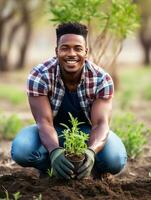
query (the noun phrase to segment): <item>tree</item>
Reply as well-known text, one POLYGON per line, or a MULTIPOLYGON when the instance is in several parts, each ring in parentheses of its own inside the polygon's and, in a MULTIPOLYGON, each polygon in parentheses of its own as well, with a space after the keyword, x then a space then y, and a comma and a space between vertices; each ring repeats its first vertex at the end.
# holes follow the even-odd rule
POLYGON ((32 1, 28 0, 1 0, 0 3, 0 71, 5 71, 10 69, 10 66, 14 65, 13 68, 16 69, 21 69, 24 67, 26 52, 28 48, 29 43, 32 31, 32 23, 34 11, 40 7, 41 7, 42 1, 40 0, 36 0, 32 1), (10 58, 12 49, 15 42, 17 43, 17 59, 15 59, 15 63, 13 65, 12 63, 12 59, 10 58), (19 34, 23 34, 20 38, 19 34))
POLYGON ((89 57, 97 64, 103 66, 108 69, 111 73, 113 77, 117 78, 115 64, 116 59, 120 52, 122 48, 122 41, 133 31, 138 27, 138 22, 139 18, 136 5, 131 2, 131 0, 113 0, 111 1, 103 0, 56 0, 58 1, 53 0, 49 0, 50 7, 49 11, 51 14, 51 18, 50 20, 56 24, 64 22, 81 22, 87 24, 89 31, 88 39, 89 49, 89 57))
POLYGON ((139 33, 139 38, 143 48, 144 54, 144 64, 147 66, 149 66, 151 63, 150 50, 151 52, 151 11, 150 9, 151 5, 151 1, 149 0, 144 0, 146 1, 140 0, 135 1, 137 2, 139 7, 140 7, 141 19, 141 25, 139 33))

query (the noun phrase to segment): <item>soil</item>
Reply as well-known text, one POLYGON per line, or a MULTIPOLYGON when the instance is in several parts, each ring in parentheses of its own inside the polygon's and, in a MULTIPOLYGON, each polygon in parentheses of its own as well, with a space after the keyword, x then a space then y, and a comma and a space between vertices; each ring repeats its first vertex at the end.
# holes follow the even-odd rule
MULTIPOLYGON (((118 175, 114 176, 105 177, 101 179, 94 179, 91 177, 87 179, 80 180, 72 180, 68 181, 62 180, 58 180, 54 178, 44 177, 39 179, 39 175, 36 169, 30 168, 23 168, 14 163, 10 158, 9 154, 1 154, 0 165, 0 199, 6 199, 5 191, 7 190, 11 199, 14 199, 12 195, 19 191, 21 195, 21 200, 38 200, 39 195, 41 194, 43 200, 84 200, 82 199, 91 200, 151 200, 151 177, 149 177, 149 172, 151 168, 151 156, 147 155, 150 149, 151 148, 147 147, 145 149, 147 156, 143 156, 139 159, 135 160, 129 160, 127 167, 118 175)), ((9 150, 9 148, 6 149, 9 150)))

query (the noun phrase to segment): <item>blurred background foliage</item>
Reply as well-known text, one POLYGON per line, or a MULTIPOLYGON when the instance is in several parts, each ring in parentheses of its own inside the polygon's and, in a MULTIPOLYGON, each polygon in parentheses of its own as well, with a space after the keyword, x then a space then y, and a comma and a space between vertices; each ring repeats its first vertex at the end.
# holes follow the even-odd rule
POLYGON ((118 56, 122 49, 122 43, 125 38, 138 27, 139 23, 139 16, 137 6, 129 0, 114 0, 110 1, 100 0, 82 0, 84 1, 78 0, 63 0, 57 1, 53 0, 49 0, 50 9, 49 11, 52 15, 51 21, 55 23, 61 23, 69 21, 81 22, 87 24, 89 32, 88 39, 89 54, 89 58, 97 64, 103 66, 108 70, 114 79, 115 87, 117 87, 117 83, 118 79, 117 75, 116 64, 115 63, 118 56))
POLYGON ((55 30, 57 24, 61 22, 70 21, 78 21, 86 24, 89 28, 89 35, 88 39, 89 49, 89 58, 107 70, 112 76, 115 82, 116 88, 113 106, 113 118, 111 124, 111 128, 121 136, 126 145, 129 150, 129 155, 133 158, 139 154, 139 148, 143 147, 148 136, 148 127, 150 127, 151 111, 151 66, 150 59, 151 37, 151 13, 150 9, 151 5, 151 0, 89 0, 43 0, 1 0, 0 3, 0 106, 0 139, 12 139, 16 134, 20 128, 28 124, 34 123, 28 104, 26 92, 26 81, 28 74, 32 67, 55 55, 54 49, 56 45, 55 30), (144 126, 140 125, 144 122, 144 126))

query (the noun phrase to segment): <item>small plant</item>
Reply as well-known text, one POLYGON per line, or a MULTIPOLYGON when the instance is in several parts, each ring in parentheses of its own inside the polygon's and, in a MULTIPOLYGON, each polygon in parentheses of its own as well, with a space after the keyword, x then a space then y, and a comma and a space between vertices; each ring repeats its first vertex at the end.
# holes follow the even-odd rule
POLYGON ((69 114, 70 118, 69 122, 71 123, 72 127, 70 128, 65 124, 60 124, 66 128, 67 129, 63 130, 63 135, 65 139, 64 145, 65 151, 66 156, 69 157, 73 157, 73 156, 77 158, 82 158, 85 153, 85 151, 87 148, 86 140, 87 142, 89 135, 85 133, 81 131, 80 131, 78 126, 81 124, 83 124, 83 122, 78 122, 78 119, 73 117, 70 112, 69 114))
POLYGON ((9 200, 9 194, 7 190, 5 190, 6 200, 9 200))
POLYGON ((151 171, 150 169, 149 176, 151 179, 151 171))
MULTIPOLYGON (((21 192, 17 192, 13 194, 14 200, 18 200, 23 196, 19 193, 21 192)), ((7 190, 4 188, 5 192, 5 198, 4 199, 0 199, 1 200, 10 200, 9 194, 7 190)))
POLYGON ((42 200, 42 196, 43 195, 39 194, 39 197, 34 200, 42 200))
POLYGON ((113 131, 119 135, 123 142, 126 148, 129 158, 133 159, 139 155, 142 151, 145 143, 146 143, 146 133, 148 133, 148 131, 144 126, 142 123, 137 122, 137 121, 132 114, 128 113, 123 115, 115 117, 112 121, 112 127, 113 131))
POLYGON ((47 172, 48 176, 51 178, 53 175, 53 170, 51 169, 52 170, 48 169, 47 172))
POLYGON ((13 194, 14 200, 17 200, 21 198, 23 196, 19 193, 21 192, 15 192, 17 193, 13 194))

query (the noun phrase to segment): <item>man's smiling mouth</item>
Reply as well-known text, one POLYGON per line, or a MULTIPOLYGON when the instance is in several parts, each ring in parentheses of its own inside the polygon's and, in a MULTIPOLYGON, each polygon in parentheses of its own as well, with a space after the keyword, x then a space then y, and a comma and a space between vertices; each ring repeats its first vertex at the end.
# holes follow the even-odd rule
POLYGON ((64 61, 68 64, 75 64, 80 61, 78 60, 66 60, 64 61))

